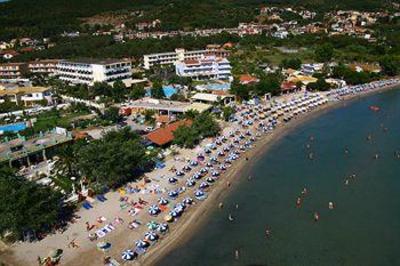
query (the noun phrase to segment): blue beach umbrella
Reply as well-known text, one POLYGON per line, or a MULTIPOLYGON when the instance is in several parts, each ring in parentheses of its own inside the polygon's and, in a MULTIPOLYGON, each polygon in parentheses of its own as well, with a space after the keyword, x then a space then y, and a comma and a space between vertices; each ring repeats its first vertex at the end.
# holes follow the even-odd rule
POLYGON ((175 177, 170 177, 168 180, 169 183, 174 184, 178 181, 175 177))
POLYGON ((149 243, 145 241, 141 240, 137 240, 135 243, 136 247, 143 248, 145 248, 149 246, 149 243))
POLYGON ((179 216, 179 213, 175 210, 173 210, 169 212, 170 215, 175 218, 179 216))
POLYGON ((163 223, 161 224, 160 224, 157 230, 162 233, 166 232, 167 230, 168 232, 168 224, 164 223, 163 223))
POLYGON ((168 196, 173 199, 174 199, 178 196, 178 192, 177 192, 173 190, 173 191, 168 192, 168 196))
POLYGON ((197 190, 194 194, 196 199, 200 200, 204 200, 206 196, 204 192, 200 190, 197 190))
POLYGON ((196 183, 194 180, 190 179, 188 179, 186 183, 187 186, 189 187, 193 187, 196 183))
POLYGON ((200 189, 204 189, 209 187, 209 184, 205 182, 202 182, 199 187, 200 189))
POLYGON ((148 231, 150 232, 146 232, 145 235, 145 239, 150 241, 154 241, 158 239, 158 235, 154 232, 152 231, 148 231))
POLYGON ((151 207, 150 205, 149 211, 148 211, 150 215, 154 215, 152 216, 159 214, 160 210, 158 206, 156 205, 152 205, 151 207))
POLYGON ((179 176, 183 176, 184 174, 184 172, 180 171, 176 171, 176 175, 179 176))
POLYGON ((209 183, 214 183, 215 181, 213 178, 209 177, 205 180, 209 183))
POLYGON ((166 199, 161 197, 158 202, 160 205, 166 205, 170 202, 166 199))
POLYGON ((133 251, 129 249, 127 250, 126 250, 123 252, 122 253, 121 257, 124 261, 128 261, 134 259, 136 255, 137 254, 133 251))
POLYGON ((192 178, 197 180, 200 179, 202 178, 200 177, 202 177, 200 173, 196 172, 198 173, 195 173, 192 177, 192 178))
POLYGON ((187 205, 191 205, 193 203, 193 199, 189 197, 186 197, 183 201, 183 203, 187 205))
POLYGON ((213 171, 211 175, 212 175, 213 177, 218 176, 221 174, 217 171, 213 171))

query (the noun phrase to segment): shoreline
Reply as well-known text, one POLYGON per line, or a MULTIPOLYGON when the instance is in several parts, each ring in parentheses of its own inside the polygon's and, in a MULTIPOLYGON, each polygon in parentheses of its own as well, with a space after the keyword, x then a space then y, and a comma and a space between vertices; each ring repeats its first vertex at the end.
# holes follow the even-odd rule
POLYGON ((207 215, 212 213, 218 209, 218 202, 222 202, 225 197, 240 184, 243 179, 242 176, 246 176, 254 164, 277 142, 299 126, 328 112, 338 108, 344 107, 354 101, 373 95, 385 92, 393 89, 400 88, 400 83, 356 94, 345 96, 335 102, 331 102, 312 111, 288 123, 281 124, 268 135, 263 136, 254 143, 254 147, 250 150, 246 151, 245 156, 251 158, 248 162, 242 157, 230 168, 224 173, 221 181, 216 184, 206 201, 199 206, 194 208, 187 212, 183 221, 180 221, 179 226, 172 229, 169 234, 158 243, 157 247, 150 250, 134 263, 134 265, 156 265, 166 256, 174 250, 187 243, 199 230, 207 220, 207 215), (231 186, 227 190, 226 181, 231 182, 231 186))

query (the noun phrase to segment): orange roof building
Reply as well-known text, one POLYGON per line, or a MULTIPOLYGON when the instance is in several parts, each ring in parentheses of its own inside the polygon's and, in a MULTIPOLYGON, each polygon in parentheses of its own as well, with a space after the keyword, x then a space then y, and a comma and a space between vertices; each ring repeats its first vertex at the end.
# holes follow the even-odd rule
POLYGON ((191 120, 179 120, 181 121, 174 122, 169 124, 164 127, 155 130, 146 135, 146 138, 153 143, 159 146, 163 146, 168 144, 172 142, 174 138, 173 132, 179 127, 184 125, 189 126, 193 125, 191 120))
POLYGON ((248 84, 260 82, 258 81, 260 80, 255 77, 249 74, 242 74, 244 75, 240 75, 239 79, 240 83, 245 85, 248 84))

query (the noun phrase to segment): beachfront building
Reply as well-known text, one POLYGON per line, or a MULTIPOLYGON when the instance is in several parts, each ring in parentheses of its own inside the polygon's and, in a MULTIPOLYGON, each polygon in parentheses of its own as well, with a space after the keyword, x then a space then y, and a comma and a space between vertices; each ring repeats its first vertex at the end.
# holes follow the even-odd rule
POLYGON ((201 113, 210 109, 211 109, 211 105, 197 102, 196 103, 182 102, 176 101, 162 100, 145 97, 146 98, 139 99, 131 102, 125 105, 120 108, 120 113, 125 115, 129 115, 133 113, 141 113, 147 110, 152 110, 156 112, 160 115, 167 115, 168 117, 172 117, 181 114, 185 113, 191 110, 197 111, 201 113))
POLYGON ((7 100, 13 102, 17 105, 31 106, 37 103, 45 101, 48 103, 52 103, 52 95, 49 88, 43 87, 15 87, 17 88, 4 89, 0 90, 0 104, 7 100))
POLYGON ((156 65, 175 65, 178 61, 193 60, 198 60, 207 56, 213 56, 225 58, 229 56, 230 52, 224 49, 219 46, 213 45, 209 45, 203 50, 186 51, 185 49, 179 48, 173 52, 159 53, 144 55, 143 62, 145 69, 150 69, 156 65))
POLYGON ((213 56, 209 56, 196 60, 186 60, 176 63, 176 73, 178 76, 191 78, 195 80, 232 80, 231 70, 231 66, 229 60, 225 58, 221 58, 213 56))
POLYGON ((50 59, 46 60, 40 60, 32 61, 28 63, 28 69, 30 73, 37 74, 42 74, 51 76, 55 75, 57 66, 59 64, 60 60, 56 59, 50 59))
POLYGON ((22 79, 28 72, 28 67, 26 63, 6 63, 4 64, 0 64, 0 80, 11 81, 16 81, 22 79))
POLYGON ((214 104, 222 104, 224 105, 229 104, 229 103, 234 101, 235 99, 234 95, 226 94, 221 94, 223 93, 218 94, 202 93, 197 93, 190 98, 195 102, 199 103, 214 104))
POLYGON ((174 122, 170 123, 151 132, 146 135, 146 139, 152 143, 153 144, 160 147, 164 147, 169 144, 174 140, 174 136, 173 133, 178 127, 183 126, 191 126, 193 121, 189 120, 181 120, 174 122))
POLYGON ((98 60, 96 59, 86 59, 82 60, 64 60, 60 61, 57 65, 56 74, 60 80, 64 81, 68 83, 79 84, 86 84, 90 86, 97 82, 104 82, 111 83, 117 80, 127 80, 131 78, 131 62, 127 60, 113 59, 98 60))

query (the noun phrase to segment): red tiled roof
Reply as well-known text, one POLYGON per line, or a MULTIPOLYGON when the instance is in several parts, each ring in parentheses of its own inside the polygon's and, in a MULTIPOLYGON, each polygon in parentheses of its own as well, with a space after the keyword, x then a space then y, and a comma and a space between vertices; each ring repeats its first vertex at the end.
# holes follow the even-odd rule
POLYGON ((155 130, 146 135, 147 139, 151 141, 151 142, 160 146, 162 146, 171 142, 175 139, 174 138, 173 132, 179 127, 184 125, 189 126, 192 124, 192 120, 181 120, 176 122, 168 124, 167 126, 155 130))
POLYGON ((240 76, 239 79, 242 84, 246 84, 256 82, 259 80, 257 78, 252 76, 248 74, 244 74, 240 76))
POLYGON ((295 83, 288 81, 284 81, 281 85, 281 90, 283 91, 292 90, 296 88, 297 87, 295 83))

